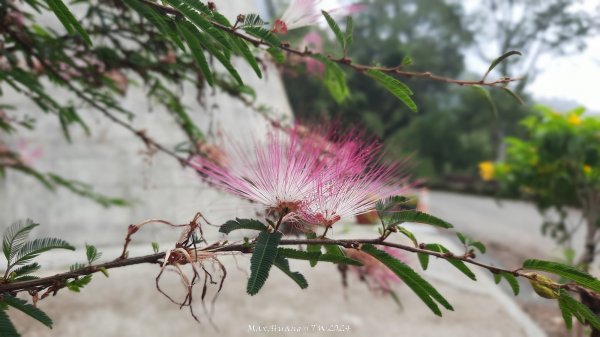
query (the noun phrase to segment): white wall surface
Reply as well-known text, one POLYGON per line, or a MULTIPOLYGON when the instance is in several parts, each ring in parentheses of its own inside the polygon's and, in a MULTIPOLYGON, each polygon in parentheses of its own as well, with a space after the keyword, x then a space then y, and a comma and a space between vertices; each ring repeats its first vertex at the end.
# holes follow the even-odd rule
MULTIPOLYGON (((32 164, 42 172, 56 172, 63 176, 92 184, 99 193, 136 201, 133 207, 107 209, 61 188, 51 193, 32 178, 9 170, 6 179, 0 181, 0 230, 19 219, 31 218, 42 224, 36 231, 36 236, 49 235, 63 238, 78 246, 88 242, 99 246, 121 244, 128 225, 149 218, 159 218, 181 223, 189 221, 200 210, 215 224, 236 216, 253 215, 252 208, 248 203, 210 189, 189 169, 184 170, 175 160, 161 153, 148 157, 144 144, 128 131, 104 118, 99 112, 86 108, 79 111, 93 132, 89 137, 76 127, 72 128, 73 143, 69 144, 63 137, 56 116, 46 116, 30 101, 2 86, 5 95, 0 97, 0 103, 16 105, 20 114, 38 117, 37 127, 33 132, 21 131, 17 136, 3 141, 14 146, 18 140, 26 140, 30 149, 42 148, 44 154, 32 164)), ((198 105, 193 88, 186 88, 185 104, 190 107, 191 115, 205 133, 220 131, 246 140, 264 135, 267 125, 265 119, 236 100, 224 95, 207 90, 205 107, 198 105)), ((168 113, 148 102, 143 91, 130 86, 124 106, 137 114, 132 124, 138 129, 146 129, 150 137, 171 148, 186 138, 168 113)), ((257 93, 257 104, 267 104, 275 108, 280 115, 290 119, 291 111, 280 77, 273 67, 267 68, 261 81, 243 60, 236 60, 235 64, 245 82, 255 88, 257 93)), ((245 0, 216 0, 219 10, 233 21, 238 14, 257 12, 254 1, 245 0)), ((169 242, 178 235, 172 230, 157 226, 149 226, 135 236, 137 242, 169 242)), ((64 91, 50 90, 54 97, 64 97, 64 91)))

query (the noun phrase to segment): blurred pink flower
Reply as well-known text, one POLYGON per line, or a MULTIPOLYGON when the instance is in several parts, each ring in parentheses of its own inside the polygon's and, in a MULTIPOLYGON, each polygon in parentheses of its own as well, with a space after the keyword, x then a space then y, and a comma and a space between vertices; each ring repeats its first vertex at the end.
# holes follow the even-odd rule
POLYGON ((323 47, 323 42, 321 36, 316 32, 308 32, 304 37, 302 43, 302 44, 303 49, 305 47, 317 52, 321 52, 323 47))
MULTIPOLYGON (((323 46, 323 42, 321 37, 318 33, 314 32, 310 32, 304 36, 301 46, 301 49, 308 49, 316 53, 321 53, 323 46)), ((307 73, 320 76, 324 73, 325 67, 323 63, 313 58, 309 57, 306 57, 301 59, 305 64, 307 73)))
POLYGON ((276 19, 272 31, 279 34, 285 34, 290 30, 313 25, 317 23, 321 20, 322 16, 321 10, 325 10, 333 17, 340 17, 361 11, 364 7, 358 4, 354 4, 343 6, 339 6, 335 7, 336 3, 327 0, 328 5, 323 5, 323 0, 292 0, 290 4, 280 19, 276 19), (332 7, 332 2, 334 7, 332 7))
POLYGON ((18 151, 19 159, 21 163, 27 166, 31 166, 34 162, 36 160, 43 157, 44 153, 43 148, 39 146, 32 148, 27 140, 22 139, 18 141, 17 146, 18 151))
POLYGON ((125 95, 127 91, 129 82, 128 78, 121 71, 117 69, 111 69, 113 70, 106 71, 104 74, 113 84, 118 93, 122 95, 125 95))
MULTIPOLYGON (((349 266, 350 270, 351 270, 358 274, 361 280, 364 280, 372 291, 387 294, 391 292, 393 284, 397 284, 401 282, 401 279, 382 263, 372 256, 359 250, 353 249, 346 249, 345 252, 348 257, 361 261, 364 266, 349 266)), ((406 257, 401 250, 385 246, 382 249, 389 254, 402 262, 406 263, 406 257)))

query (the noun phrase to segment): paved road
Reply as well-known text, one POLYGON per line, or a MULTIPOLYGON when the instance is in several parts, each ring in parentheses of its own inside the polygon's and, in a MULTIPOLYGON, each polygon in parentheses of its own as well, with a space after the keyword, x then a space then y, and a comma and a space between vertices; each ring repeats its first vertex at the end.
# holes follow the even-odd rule
MULTIPOLYGON (((550 238, 542 235, 540 228, 543 221, 542 217, 535 207, 530 203, 521 201, 504 200, 500 202, 490 197, 477 196, 435 191, 431 191, 429 197, 429 212, 454 224, 457 230, 465 233, 482 242, 496 244, 520 256, 532 258, 542 258, 561 257, 561 252, 554 241, 550 238)), ((576 211, 569 211, 568 222, 573 224, 578 221, 580 214, 576 211)), ((580 247, 582 239, 581 230, 574 237, 574 247, 580 247)))

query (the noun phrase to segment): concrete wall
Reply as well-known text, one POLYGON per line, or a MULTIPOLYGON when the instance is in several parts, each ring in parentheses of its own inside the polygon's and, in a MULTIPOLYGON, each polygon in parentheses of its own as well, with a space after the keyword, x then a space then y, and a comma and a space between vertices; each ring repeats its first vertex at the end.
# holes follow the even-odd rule
MULTIPOLYGON (((160 153, 149 157, 142 142, 127 131, 103 117, 99 112, 86 108, 79 110, 93 132, 89 137, 76 127, 72 127, 74 140, 71 145, 64 139, 56 116, 45 116, 28 100, 2 86, 5 95, 0 98, 0 102, 17 106, 19 114, 38 117, 36 130, 21 132, 15 137, 4 140, 14 146, 19 139, 27 141, 29 149, 42 148, 43 156, 34 160, 33 165, 43 171, 56 172, 64 176, 92 184, 97 191, 108 195, 122 197, 136 201, 133 207, 107 209, 61 188, 54 193, 47 190, 31 177, 9 171, 6 178, 0 181, 0 230, 16 220, 29 217, 41 223, 36 235, 49 235, 61 237, 76 245, 81 245, 85 242, 101 245, 121 244, 127 225, 149 218, 159 218, 177 222, 188 222, 198 210, 203 212, 210 220, 218 224, 225 219, 252 214, 252 207, 247 203, 217 192, 204 185, 190 169, 185 170, 174 160, 160 153)), ((191 109, 193 117, 205 133, 219 131, 247 139, 252 136, 263 135, 267 125, 265 119, 236 100, 221 94, 207 91, 205 108, 197 103, 194 90, 186 88, 185 102, 191 109)), ((143 91, 130 87, 125 100, 125 107, 136 113, 133 123, 137 129, 146 129, 153 138, 171 148, 186 139, 169 114, 148 102, 143 91)), ((257 93, 257 104, 267 104, 275 108, 282 117, 291 118, 291 112, 278 71, 270 66, 260 80, 243 60, 235 60, 244 81, 255 88, 257 93)), ((216 0, 219 9, 233 21, 238 14, 256 12, 256 3, 246 0, 216 0)), ((138 242, 168 242, 178 235, 171 230, 156 226, 148 226, 137 236, 138 242)), ((50 90, 55 97, 65 94, 60 90, 50 90)))

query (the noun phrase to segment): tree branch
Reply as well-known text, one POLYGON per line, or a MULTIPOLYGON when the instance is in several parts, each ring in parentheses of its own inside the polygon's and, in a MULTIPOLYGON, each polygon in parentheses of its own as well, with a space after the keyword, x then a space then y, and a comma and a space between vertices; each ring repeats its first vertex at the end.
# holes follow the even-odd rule
MULTIPOLYGON (((414 253, 418 253, 425 254, 447 260, 451 259, 458 260, 486 269, 493 273, 509 273, 515 276, 535 280, 535 274, 525 272, 519 268, 514 270, 501 268, 479 262, 472 258, 470 254, 460 255, 456 255, 450 252, 442 253, 422 248, 404 245, 396 243, 387 242, 383 237, 372 239, 285 239, 280 241, 279 245, 325 244, 333 244, 350 249, 360 249, 361 245, 366 244, 385 246, 391 247, 414 253)), ((100 271, 105 270, 139 264, 152 263, 161 263, 161 260, 165 258, 166 252, 131 258, 119 258, 113 261, 34 280, 0 284, 0 294, 5 293, 13 293, 32 290, 39 291, 55 285, 61 285, 67 280, 96 273, 100 271)), ((251 253, 253 248, 243 244, 223 244, 215 243, 202 248, 195 249, 190 249, 190 251, 209 253, 219 253, 232 252, 251 253)), ((196 256, 200 256, 200 254, 190 254, 196 256)))
MULTIPOLYGON (((436 75, 429 72, 418 72, 402 70, 402 66, 386 67, 364 65, 355 63, 351 59, 346 57, 336 58, 330 55, 324 56, 331 61, 350 68, 356 72, 364 73, 369 70, 375 70, 408 78, 422 78, 440 82, 455 84, 462 86, 470 86, 475 85, 492 87, 520 80, 520 78, 503 77, 497 80, 491 81, 475 80, 477 81, 462 80, 436 75)), ((272 45, 263 40, 255 38, 239 32, 236 28, 223 25, 207 18, 207 19, 214 27, 245 40, 256 46, 272 47, 272 45)), ((166 15, 174 15, 180 17, 184 17, 184 15, 174 8, 156 3, 146 0, 139 0, 143 3, 166 15)), ((302 57, 309 57, 315 53, 309 49, 301 50, 295 49, 291 47, 286 43, 282 43, 277 47, 289 53, 302 57)))

